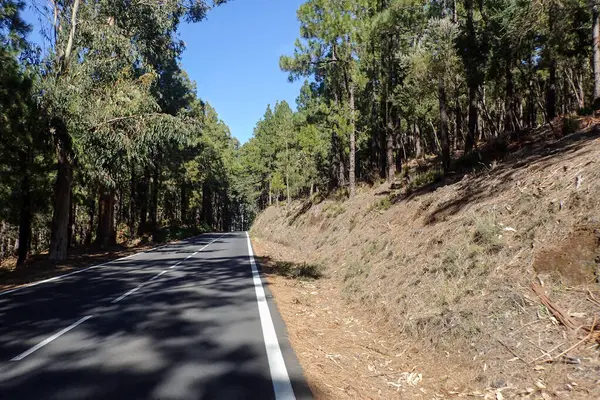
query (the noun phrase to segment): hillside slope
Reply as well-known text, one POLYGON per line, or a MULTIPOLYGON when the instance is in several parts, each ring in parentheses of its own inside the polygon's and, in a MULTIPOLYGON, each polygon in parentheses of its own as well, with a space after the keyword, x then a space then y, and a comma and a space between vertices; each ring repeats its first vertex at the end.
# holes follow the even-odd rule
POLYGON ((439 374, 439 365, 418 365, 429 387, 441 396, 484 390, 501 390, 505 396, 600 398, 599 363, 595 333, 590 334, 580 327, 591 326, 596 317, 600 318, 600 126, 588 123, 587 127, 575 133, 553 140, 538 135, 507 145, 508 153, 493 162, 482 162, 479 172, 456 175, 447 180, 416 187, 414 182, 426 180, 421 173, 404 180, 412 182, 394 191, 386 184, 372 188, 362 188, 354 199, 296 202, 287 207, 270 207, 258 216, 251 233, 262 243, 279 245, 278 259, 285 261, 286 254, 298 261, 324 264, 328 279, 349 305, 359 304, 384 331, 394 332, 398 342, 409 343, 412 350, 438 354, 440 360, 448 369, 460 365, 465 375, 458 387, 456 379, 450 384, 441 376, 427 376, 428 369, 434 374, 439 374), (532 283, 540 286, 552 303, 544 305, 530 287, 532 283), (566 321, 562 323, 552 306, 562 308, 566 321))

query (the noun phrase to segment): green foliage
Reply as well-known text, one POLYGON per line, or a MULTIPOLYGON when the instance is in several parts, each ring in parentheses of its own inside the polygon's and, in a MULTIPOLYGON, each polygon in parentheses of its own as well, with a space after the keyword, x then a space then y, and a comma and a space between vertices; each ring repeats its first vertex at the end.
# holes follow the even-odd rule
POLYGON ((152 232, 152 241, 156 243, 161 243, 180 240, 194 236, 196 236, 206 232, 210 232, 212 228, 205 224, 201 224, 198 226, 169 226, 160 228, 152 232))
POLYGON ((443 170, 437 168, 433 168, 426 171, 417 173, 416 175, 409 183, 407 190, 411 191, 430 184, 438 182, 442 179, 444 175, 443 170))
POLYGON ((496 252, 502 249, 501 233, 501 229, 495 224, 490 220, 486 218, 483 218, 476 221, 476 227, 473 236, 473 242, 483 247, 489 252, 496 252))
POLYGON ((375 202, 369 207, 368 212, 377 211, 385 211, 391 208, 393 204, 392 200, 389 196, 385 196, 385 197, 375 202))
POLYGON ((288 262, 277 262, 275 265, 273 270, 278 274, 292 279, 315 280, 323 277, 324 273, 324 267, 319 264, 298 263, 288 262))
POLYGON ((327 204, 323 207, 323 212, 327 218, 335 218, 340 215, 344 213, 346 209, 345 208, 342 203, 336 202, 332 202, 327 204))

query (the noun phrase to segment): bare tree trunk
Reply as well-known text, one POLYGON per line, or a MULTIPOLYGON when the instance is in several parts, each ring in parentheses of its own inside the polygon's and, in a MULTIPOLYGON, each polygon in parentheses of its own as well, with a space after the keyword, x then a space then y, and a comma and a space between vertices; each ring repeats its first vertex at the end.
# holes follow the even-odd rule
POLYGON ((131 236, 135 235, 136 230, 135 229, 137 217, 136 186, 136 178, 135 167, 132 162, 131 169, 130 191, 129 206, 129 230, 131 236))
POLYGON ((148 199, 150 180, 150 172, 146 167, 141 183, 137 192, 139 202, 140 214, 140 221, 137 232, 140 235, 146 232, 148 227, 147 221, 148 215, 148 199))
POLYGON ((290 164, 289 155, 289 147, 287 137, 286 138, 285 144, 286 148, 286 190, 287 198, 286 207, 287 209, 290 205, 291 201, 290 189, 289 174, 289 162, 290 164))
POLYGON ((269 180, 268 186, 269 184, 268 199, 268 205, 271 206, 272 204, 272 192, 271 183, 269 180))
POLYGON ((473 86, 469 88, 469 111, 468 130, 467 135, 465 141, 465 153, 470 152, 475 145, 475 140, 477 136, 478 119, 477 88, 473 86))
POLYGON ((593 95, 594 99, 593 104, 595 110, 600 109, 600 33, 599 10, 599 5, 597 0, 592 0, 592 22, 593 44, 592 48, 593 52, 593 62, 594 84, 593 95))
POLYGON ((442 78, 440 76, 438 85, 439 97, 440 126, 441 154, 442 158, 442 162, 444 173, 448 173, 450 166, 450 155, 448 135, 448 119, 446 99, 446 93, 445 84, 442 78))
POLYGON ((415 147, 415 157, 419 160, 422 156, 421 135, 420 129, 416 121, 415 120, 414 125, 415 147))
POLYGON ((99 209, 98 226, 96 240, 96 244, 102 247, 116 244, 115 213, 116 197, 114 189, 103 188, 100 193, 99 202, 99 209))
POLYGON ((514 132, 516 130, 515 117, 513 108, 514 98, 514 84, 510 61, 507 60, 507 63, 505 72, 506 82, 505 112, 504 131, 514 132))
POLYGON ((386 140, 386 152, 387 174, 387 181, 392 182, 394 178, 396 170, 396 166, 394 158, 394 134, 393 130, 394 130, 393 126, 392 121, 388 121, 387 125, 386 140))
POLYGON ((1 222, 0 231, 0 260, 1 260, 6 257, 7 251, 7 228, 6 223, 4 220, 1 222))
MULTIPOLYGON (((549 123, 556 117, 557 113, 556 105, 557 91, 557 74, 556 72, 557 66, 555 50, 552 45, 552 37, 547 48, 546 58, 549 60, 549 75, 546 84, 546 113, 549 123)), ((556 11, 556 7, 554 3, 550 3, 548 13, 549 11, 548 18, 549 30, 552 36, 555 27, 556 11)))
POLYGON ((355 127, 355 109, 354 88, 354 84, 350 82, 349 92, 350 120, 350 143, 349 166, 349 175, 350 197, 354 197, 355 193, 355 187, 356 177, 355 173, 356 161, 356 147, 355 134, 356 136, 355 127))
POLYGON ((92 192, 88 201, 88 225, 87 230, 85 236, 84 245, 90 245, 92 241, 94 224, 95 213, 96 205, 96 193, 92 192))
POLYGON ((19 237, 19 242, 17 266, 21 265, 26 261, 29 251, 31 235, 31 193, 29 172, 27 170, 28 161, 25 152, 20 157, 21 165, 23 169, 21 179, 20 214, 19 237))
POLYGON ((155 230, 158 226, 158 208, 159 182, 159 178, 160 174, 159 169, 159 165, 156 165, 153 172, 150 201, 150 221, 151 229, 155 230))
POLYGON ((405 144, 408 140, 408 122, 407 125, 407 130, 406 139, 402 132, 402 121, 400 117, 398 119, 397 133, 394 135, 395 139, 395 146, 396 152, 394 173, 402 170, 402 160, 408 158, 408 155, 406 151, 405 144))
POLYGON ((60 120, 54 119, 53 127, 56 131, 57 139, 57 149, 58 167, 54 195, 54 211, 53 215, 51 239, 49 254, 49 259, 53 261, 61 261, 67 259, 68 241, 68 231, 70 208, 70 201, 73 177, 73 171, 69 160, 70 146, 70 138, 68 138, 67 128, 60 120))
POLYGON ((546 113, 550 123, 557 115, 556 106, 556 62, 553 58, 549 70, 549 76, 547 81, 546 96, 546 113))
MULTIPOLYGON (((476 75, 479 72, 474 68, 472 59, 468 59, 466 67, 467 69, 467 79, 469 91, 469 104, 468 111, 469 115, 467 135, 465 141, 465 153, 470 152, 476 144, 478 121, 478 101, 477 97, 479 84, 476 75)), ((467 30, 471 45, 475 46, 476 42, 476 34, 474 24, 474 4, 473 0, 465 0, 465 6, 467 13, 467 30)))
POLYGON ((202 187, 202 209, 201 220, 207 224, 211 229, 214 227, 214 223, 212 205, 212 191, 210 185, 205 181, 202 187))
POLYGON ((70 197, 70 201, 71 205, 69 215, 68 238, 68 244, 69 248, 73 246, 75 230, 76 216, 76 207, 73 200, 73 192, 71 189, 70 197))

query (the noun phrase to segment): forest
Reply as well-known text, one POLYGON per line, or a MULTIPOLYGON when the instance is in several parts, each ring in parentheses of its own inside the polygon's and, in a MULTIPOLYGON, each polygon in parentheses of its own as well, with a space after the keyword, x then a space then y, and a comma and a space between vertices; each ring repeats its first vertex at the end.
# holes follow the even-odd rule
POLYGON ((185 45, 176 33, 180 22, 200 22, 209 10, 223 2, 183 1, 140 2, 57 0, 36 9, 42 20, 47 22, 42 31, 51 48, 43 53, 39 45, 26 41, 26 35, 32 28, 21 19, 25 3, 18 0, 2 0, 0 10, 0 133, 0 182, 1 258, 17 252, 17 265, 23 264, 30 253, 48 252, 52 261, 63 261, 71 248, 93 244, 104 247, 155 231, 163 226, 189 226, 202 230, 244 228, 245 201, 239 185, 241 166, 237 157, 239 144, 211 106, 196 96, 195 86, 179 63, 185 45))
POLYGON ((301 27, 294 52, 280 58, 280 68, 289 73, 289 80, 305 79, 294 113, 286 103, 276 104, 274 110, 268 107, 252 138, 241 150, 254 161, 248 164, 254 186, 250 192, 259 210, 277 201, 312 195, 316 191, 352 196, 356 193, 357 182, 372 183, 385 179, 391 182, 404 176, 403 166, 407 160, 435 157, 429 173, 418 184, 441 178, 456 171, 466 163, 478 163, 482 146, 501 142, 498 138, 530 131, 547 124, 552 131, 557 130, 556 117, 572 115, 589 115, 597 108, 600 91, 600 70, 598 1, 573 0, 309 0, 297 12, 301 27))
POLYGON ((430 180, 452 174, 467 157, 477 159, 480 149, 505 135, 523 132, 548 124, 552 130, 559 115, 592 114, 600 103, 600 67, 598 3, 592 0, 307 0, 297 11, 300 29, 293 54, 282 55, 279 68, 289 73, 289 79, 304 81, 295 107, 283 101, 268 107, 249 141, 241 145, 208 102, 202 100, 180 63, 185 46, 177 31, 182 22, 201 22, 213 7, 221 6, 223 0, 112 1, 54 0, 37 8, 47 49, 26 39, 32 28, 21 17, 26 3, 19 0, 0 0, 0 259, 16 254, 18 266, 25 264, 30 254, 47 252, 51 261, 65 260, 71 248, 93 245, 104 247, 154 233, 165 227, 188 227, 198 232, 208 230, 246 230, 260 209, 318 193, 353 197, 360 185, 400 178, 408 160, 424 158, 433 160, 430 180))

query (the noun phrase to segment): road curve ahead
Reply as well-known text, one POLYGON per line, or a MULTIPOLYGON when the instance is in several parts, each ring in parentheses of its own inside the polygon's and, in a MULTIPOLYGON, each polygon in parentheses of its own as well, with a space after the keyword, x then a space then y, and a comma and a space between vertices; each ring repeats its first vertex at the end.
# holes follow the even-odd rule
POLYGON ((289 346, 281 319, 256 269, 249 240, 245 232, 207 234, 89 269, 51 281, 13 291, 0 293, 0 399, 162 399, 307 399, 311 397, 296 359, 289 346))

